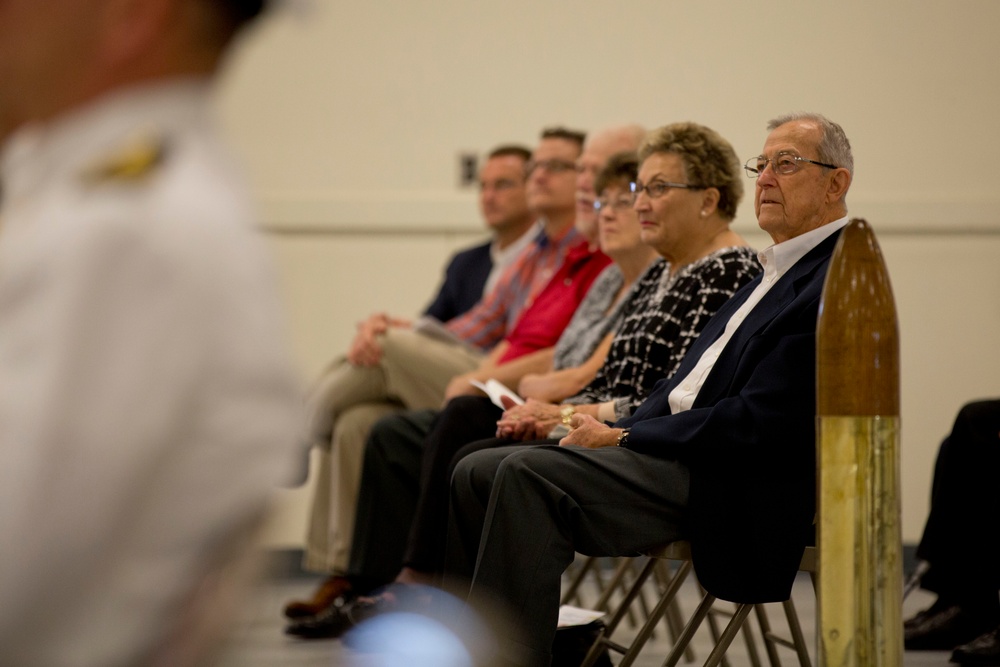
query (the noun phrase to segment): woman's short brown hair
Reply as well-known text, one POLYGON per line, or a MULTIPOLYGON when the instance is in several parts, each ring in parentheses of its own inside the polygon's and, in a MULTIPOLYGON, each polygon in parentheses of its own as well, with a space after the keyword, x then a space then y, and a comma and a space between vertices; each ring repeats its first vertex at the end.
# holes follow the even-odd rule
POLYGON ((710 128, 691 122, 669 124, 651 132, 640 146, 638 154, 640 162, 657 153, 671 153, 679 156, 683 162, 689 184, 718 190, 720 194, 718 209, 722 217, 727 220, 735 218, 737 208, 743 193, 742 167, 731 144, 715 131, 710 128))
POLYGON ((638 157, 636 151, 625 151, 613 155, 608 161, 603 169, 597 174, 594 184, 595 193, 599 195, 610 186, 623 184, 628 190, 628 186, 636 180, 638 169, 638 157))

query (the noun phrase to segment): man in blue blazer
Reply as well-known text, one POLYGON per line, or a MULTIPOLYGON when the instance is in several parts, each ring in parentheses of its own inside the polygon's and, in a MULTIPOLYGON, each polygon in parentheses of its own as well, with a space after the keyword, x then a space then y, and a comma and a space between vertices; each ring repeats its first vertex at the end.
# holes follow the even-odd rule
MULTIPOLYGON (((673 378, 664 379, 634 415, 609 427, 588 416, 574 415, 571 432, 558 445, 522 446, 478 452, 460 461, 453 480, 451 558, 456 574, 472 574, 472 596, 502 603, 521 626, 500 642, 510 664, 548 666, 558 613, 561 575, 576 553, 626 557, 677 539, 689 539, 698 579, 712 595, 735 602, 763 602, 787 599, 804 546, 811 539, 815 502, 815 331, 819 303, 827 266, 841 228, 847 223, 845 197, 852 179, 853 163, 849 142, 840 126, 817 114, 797 114, 772 120, 762 155, 747 161, 747 174, 756 180, 755 209, 760 226, 775 243, 758 255, 765 272, 737 293, 709 323, 673 378)), ((693 191, 677 188, 664 193, 682 206, 693 191)))

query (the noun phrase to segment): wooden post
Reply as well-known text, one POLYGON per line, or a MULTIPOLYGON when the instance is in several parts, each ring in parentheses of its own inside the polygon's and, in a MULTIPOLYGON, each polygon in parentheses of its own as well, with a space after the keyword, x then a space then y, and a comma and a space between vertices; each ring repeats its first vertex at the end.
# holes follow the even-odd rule
POLYGON ((843 231, 829 265, 817 324, 818 514, 819 585, 817 617, 819 665, 830 667, 901 667, 903 653, 901 612, 902 582, 899 482, 899 343, 896 310, 886 266, 871 227, 863 219, 852 219, 843 231))

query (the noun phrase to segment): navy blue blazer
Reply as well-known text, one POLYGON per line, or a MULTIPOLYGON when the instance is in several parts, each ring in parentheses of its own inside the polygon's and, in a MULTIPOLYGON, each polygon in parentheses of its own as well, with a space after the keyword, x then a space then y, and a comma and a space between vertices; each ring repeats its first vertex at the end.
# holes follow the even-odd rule
POLYGON ((486 243, 459 252, 453 256, 446 269, 444 280, 436 296, 430 305, 425 309, 424 314, 432 316, 441 322, 445 322, 465 313, 481 300, 486 282, 492 267, 492 260, 490 254, 490 244, 486 243))
POLYGON ((692 548, 692 559, 700 582, 712 595, 729 601, 755 603, 788 599, 804 547, 812 540, 816 502, 816 410, 815 335, 819 304, 828 264, 840 232, 830 236, 791 267, 751 312, 717 359, 690 410, 672 416, 668 402, 669 392, 685 378, 709 346, 722 334, 733 312, 743 304, 762 279, 761 274, 734 295, 709 322, 671 379, 661 381, 631 417, 619 421, 615 426, 630 427, 628 449, 683 462, 690 470, 691 485, 686 529, 692 548))

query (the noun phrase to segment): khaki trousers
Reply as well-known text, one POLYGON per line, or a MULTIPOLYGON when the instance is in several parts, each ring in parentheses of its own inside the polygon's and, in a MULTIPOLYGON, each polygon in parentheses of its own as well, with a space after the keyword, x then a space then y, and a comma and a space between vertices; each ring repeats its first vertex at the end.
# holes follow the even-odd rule
POLYGON ((432 339, 407 329, 391 329, 382 338, 383 355, 379 365, 374 367, 354 367, 341 357, 324 371, 309 399, 308 408, 310 434, 319 445, 319 467, 309 517, 304 567, 312 572, 345 573, 349 564, 357 498, 366 441, 372 425, 381 417, 398 410, 440 408, 448 382, 455 376, 476 369, 483 355, 470 352, 459 346, 432 339))

